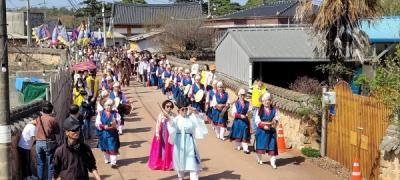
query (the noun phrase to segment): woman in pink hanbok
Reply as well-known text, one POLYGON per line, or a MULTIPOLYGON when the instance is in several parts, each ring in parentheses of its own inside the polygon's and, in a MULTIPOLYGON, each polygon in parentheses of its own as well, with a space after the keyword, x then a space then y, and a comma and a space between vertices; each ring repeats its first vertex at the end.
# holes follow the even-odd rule
POLYGON ((167 127, 167 122, 175 117, 175 115, 172 111, 174 106, 171 100, 167 100, 162 103, 162 111, 158 117, 156 125, 155 135, 154 136, 152 142, 150 153, 148 164, 149 168, 153 170, 162 170, 166 171, 173 170, 172 156, 173 150, 173 146, 168 141, 169 137, 169 133, 167 127))

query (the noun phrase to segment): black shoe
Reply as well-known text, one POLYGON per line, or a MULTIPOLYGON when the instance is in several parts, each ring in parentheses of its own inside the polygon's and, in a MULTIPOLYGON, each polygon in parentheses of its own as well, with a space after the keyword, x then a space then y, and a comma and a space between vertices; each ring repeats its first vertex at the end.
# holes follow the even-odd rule
POLYGON ((116 169, 117 167, 117 165, 115 164, 111 164, 111 168, 116 169))
POLYGON ((250 151, 244 151, 245 154, 250 154, 250 151))

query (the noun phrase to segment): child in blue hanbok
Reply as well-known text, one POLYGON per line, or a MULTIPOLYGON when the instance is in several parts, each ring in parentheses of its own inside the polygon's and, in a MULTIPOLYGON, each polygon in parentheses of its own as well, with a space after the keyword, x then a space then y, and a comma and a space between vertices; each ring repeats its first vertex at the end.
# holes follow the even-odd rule
POLYGON ((276 109, 272 105, 272 98, 270 93, 265 93, 262 97, 262 104, 257 113, 255 118, 255 123, 257 124, 257 128, 255 134, 255 142, 256 140, 255 148, 257 155, 257 159, 259 164, 263 164, 262 158, 262 154, 268 153, 271 156, 270 161, 271 166, 276 170, 276 156, 278 155, 276 127, 278 126, 279 115, 276 109))

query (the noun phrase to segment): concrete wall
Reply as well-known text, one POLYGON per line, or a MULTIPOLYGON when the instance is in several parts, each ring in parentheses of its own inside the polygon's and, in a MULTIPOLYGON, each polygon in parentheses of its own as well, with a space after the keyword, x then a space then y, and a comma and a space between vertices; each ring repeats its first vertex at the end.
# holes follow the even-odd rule
MULTIPOLYGON (((27 27, 25 23, 26 19, 26 13, 24 12, 7 12, 7 32, 10 33, 14 33, 22 35, 27 35, 27 27)), ((31 25, 32 27, 36 27, 44 23, 44 13, 32 13, 31 11, 30 15, 31 25)))

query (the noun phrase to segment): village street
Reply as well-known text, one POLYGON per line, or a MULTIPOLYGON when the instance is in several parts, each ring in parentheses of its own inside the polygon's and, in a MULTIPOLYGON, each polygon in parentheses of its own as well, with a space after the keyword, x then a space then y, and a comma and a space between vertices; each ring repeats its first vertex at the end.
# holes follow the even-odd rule
MULTIPOLYGON (((153 137, 155 126, 155 120, 160 112, 159 104, 166 98, 161 92, 153 87, 142 87, 140 83, 136 83, 130 87, 123 88, 125 93, 133 103, 134 107, 132 113, 126 118, 124 135, 120 136, 121 146, 118 164, 118 168, 112 169, 109 164, 104 164, 102 152, 95 147, 97 140, 93 140, 91 144, 97 161, 97 166, 102 179, 126 179, 151 180, 156 179, 169 180, 178 179, 175 171, 166 172, 164 171, 152 171, 147 166, 151 141, 153 137)), ((223 142, 215 138, 210 126, 209 133, 205 139, 197 141, 199 146, 203 169, 200 173, 200 179, 207 179, 211 180, 222 179, 247 179, 251 180, 258 179, 263 179, 286 180, 293 179, 304 180, 321 179, 328 180, 339 179, 332 174, 309 163, 305 162, 305 158, 301 156, 299 152, 292 151, 279 155, 277 163, 278 169, 273 171, 268 162, 263 165, 256 164, 254 153, 248 155, 235 150, 233 144, 228 141, 223 142)), ((185 178, 188 179, 188 173, 185 178)), ((265 162, 269 159, 265 158, 265 162)))

